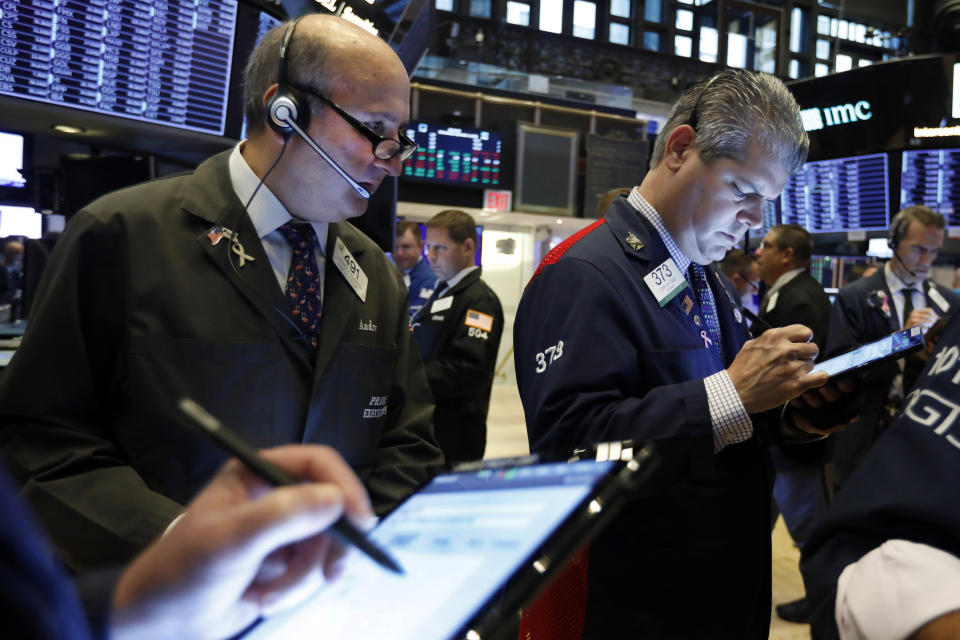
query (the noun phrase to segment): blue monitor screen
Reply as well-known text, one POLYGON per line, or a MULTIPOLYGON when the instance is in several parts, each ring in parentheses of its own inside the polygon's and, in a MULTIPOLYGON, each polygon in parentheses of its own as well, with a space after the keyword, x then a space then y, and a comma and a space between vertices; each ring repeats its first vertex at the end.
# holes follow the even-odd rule
POLYGON ((810 162, 805 163, 801 169, 789 178, 781 198, 782 223, 797 223, 810 232, 839 232, 853 230, 884 229, 888 227, 889 205, 889 174, 886 154, 881 153, 810 162))
POLYGON ((405 133, 418 144, 419 149, 404 165, 403 176, 407 178, 420 179, 450 184, 484 187, 495 187, 501 183, 501 137, 493 131, 438 125, 422 122, 410 122, 405 133))
POLYGON ((960 185, 957 180, 960 175, 960 149, 933 149, 929 150, 908 150, 903 152, 901 182, 901 209, 913 205, 925 205, 938 212, 946 218, 948 227, 960 226, 960 185))

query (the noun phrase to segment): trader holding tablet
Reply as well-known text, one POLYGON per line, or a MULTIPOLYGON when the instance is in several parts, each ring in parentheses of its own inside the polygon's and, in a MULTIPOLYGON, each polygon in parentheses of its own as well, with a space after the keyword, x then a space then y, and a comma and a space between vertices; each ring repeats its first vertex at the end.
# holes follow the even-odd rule
MULTIPOLYGON (((884 268, 871 276, 856 281, 840 289, 831 316, 825 355, 834 356, 878 339, 897 330, 919 326, 927 330, 940 317, 951 315, 960 307, 960 295, 928 279, 931 266, 944 242, 945 218, 928 207, 918 205, 906 208, 895 216, 891 222, 889 244, 895 254, 884 268)), ((856 422, 832 439, 836 484, 841 486, 872 445, 886 429, 902 404, 904 395, 912 386, 912 379, 923 365, 914 355, 901 362, 890 362, 869 372, 864 389, 863 411, 856 422)))
POLYGON ((828 381, 827 373, 808 375, 818 351, 809 328, 797 325, 774 329, 748 343, 743 316, 710 263, 721 258, 750 229, 762 224, 764 202, 778 197, 789 175, 805 161, 808 144, 796 101, 780 81, 765 74, 730 69, 696 84, 683 94, 658 137, 649 173, 627 198, 616 201, 606 216, 549 252, 530 282, 519 305, 515 328, 515 362, 532 451, 569 450, 592 443, 619 440, 656 441, 664 454, 662 488, 632 502, 590 548, 584 638, 767 638, 770 612, 770 500, 772 479, 767 443, 781 438, 780 424, 758 416, 828 381))

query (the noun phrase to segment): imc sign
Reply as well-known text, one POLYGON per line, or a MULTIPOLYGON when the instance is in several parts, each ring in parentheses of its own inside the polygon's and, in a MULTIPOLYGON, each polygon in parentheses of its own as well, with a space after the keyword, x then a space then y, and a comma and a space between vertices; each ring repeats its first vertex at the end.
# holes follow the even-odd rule
POLYGON ((484 194, 483 209, 490 211, 501 211, 508 212, 512 210, 512 191, 508 190, 493 190, 485 189, 484 194))
POLYGON ((826 126, 835 126, 869 120, 872 116, 871 106, 868 101, 862 100, 855 103, 850 103, 821 108, 815 107, 801 110, 801 117, 805 131, 814 131, 822 129, 826 126))

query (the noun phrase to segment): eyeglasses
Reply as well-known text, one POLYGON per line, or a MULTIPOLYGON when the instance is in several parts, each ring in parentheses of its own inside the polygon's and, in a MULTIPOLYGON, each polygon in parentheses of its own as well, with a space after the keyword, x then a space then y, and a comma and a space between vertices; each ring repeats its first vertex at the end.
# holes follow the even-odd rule
POLYGON ((352 116, 330 99, 310 88, 296 84, 291 84, 293 88, 316 97, 330 107, 358 132, 371 142, 374 156, 382 160, 390 160, 399 154, 401 161, 406 160, 416 152, 419 146, 401 131, 397 131, 399 140, 381 136, 369 127, 352 116))
POLYGON ((721 74, 715 74, 709 79, 700 91, 692 109, 687 124, 698 134, 699 114, 700 107, 708 90, 713 83, 719 76, 721 74))

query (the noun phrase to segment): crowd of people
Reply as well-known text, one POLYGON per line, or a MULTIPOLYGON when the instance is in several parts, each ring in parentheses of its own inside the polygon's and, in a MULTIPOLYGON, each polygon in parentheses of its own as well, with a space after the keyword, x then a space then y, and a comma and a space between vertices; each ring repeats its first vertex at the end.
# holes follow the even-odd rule
MULTIPOLYGON (((0 445, 9 476, 1 483, 2 596, 11 638, 233 637, 343 571, 344 549, 327 529, 342 516, 365 530, 441 468, 484 456, 487 409, 505 317, 499 299, 480 277, 476 223, 462 210, 442 210, 423 224, 399 224, 393 261, 346 221, 365 212, 367 197, 417 149, 402 131, 409 116, 410 84, 402 64, 386 43, 336 16, 309 15, 269 31, 254 50, 243 74, 248 138, 189 172, 104 195, 74 215, 50 258, 18 353, 0 378, 0 445), (174 406, 191 397, 303 484, 272 488, 227 454, 178 425, 174 406)), ((900 638, 957 627, 957 597, 922 598, 928 584, 958 577, 957 511, 951 491, 959 439, 953 437, 958 323, 950 320, 927 359, 873 369, 859 387, 832 382, 813 362, 888 333, 953 317, 960 296, 928 278, 944 240, 944 219, 925 207, 908 207, 892 221, 890 243, 895 259, 841 289, 833 306, 809 272, 810 234, 795 225, 777 225, 765 236, 755 257, 733 250, 805 160, 809 144, 795 100, 782 82, 766 74, 728 69, 684 90, 660 133, 643 183, 616 195, 604 216, 547 253, 524 291, 514 325, 514 362, 532 453, 553 453, 613 441, 654 442, 661 460, 653 486, 633 499, 589 547, 580 634, 583 638, 766 638, 770 622, 772 497, 802 552, 809 597, 784 615, 812 616, 818 637, 900 638), (901 567, 897 585, 915 607, 879 606, 891 622, 877 623, 874 604, 900 596, 876 592, 891 562, 901 567), (853 402, 863 403, 854 424, 836 418, 853 402), (742 303, 761 293, 749 317, 742 303)))

